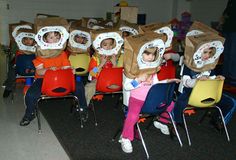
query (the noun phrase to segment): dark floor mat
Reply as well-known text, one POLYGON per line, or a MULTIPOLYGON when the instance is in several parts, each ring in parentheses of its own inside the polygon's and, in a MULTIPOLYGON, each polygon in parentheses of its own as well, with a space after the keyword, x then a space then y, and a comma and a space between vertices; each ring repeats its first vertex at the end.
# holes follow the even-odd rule
MULTIPOLYGON (((95 102, 96 112, 98 122, 98 126, 94 126, 93 115, 90 110, 88 122, 84 126, 84 128, 80 128, 80 120, 78 119, 78 115, 70 113, 70 107, 73 103, 69 100, 57 100, 42 102, 40 109, 48 122, 59 141, 72 160, 119 160, 132 159, 141 160, 145 159, 145 154, 143 150, 141 142, 136 139, 133 143, 133 154, 126 154, 122 152, 117 136, 117 140, 113 142, 112 138, 118 128, 120 128, 123 122, 123 116, 121 102, 119 106, 114 106, 117 99, 117 97, 112 97, 108 95, 104 97, 103 101, 95 102)), ((213 160, 236 159, 236 153, 235 151, 236 147, 236 115, 228 126, 229 134, 230 132, 231 142, 227 142, 225 134, 221 134, 209 125, 209 119, 206 118, 202 125, 198 125, 197 121, 203 113, 199 112, 199 113, 187 118, 187 121, 192 142, 192 146, 189 147, 183 129, 179 129, 184 146, 181 148, 178 143, 177 139, 172 140, 169 136, 166 136, 160 133, 160 131, 151 126, 147 132, 144 132, 143 128, 148 124, 143 122, 141 125, 143 135, 150 155, 150 159, 157 160, 182 160, 184 159, 199 160, 215 159, 213 160)))

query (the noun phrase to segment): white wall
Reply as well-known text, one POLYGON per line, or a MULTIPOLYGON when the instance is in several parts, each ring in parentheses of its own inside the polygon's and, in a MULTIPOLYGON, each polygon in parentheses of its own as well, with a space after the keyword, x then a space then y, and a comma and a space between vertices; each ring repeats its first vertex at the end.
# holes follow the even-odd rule
POLYGON ((210 22, 213 21, 218 21, 224 10, 227 4, 227 1, 229 0, 192 0, 191 3, 191 7, 190 9, 192 14, 192 18, 195 20, 198 20, 206 24, 210 25, 210 22))
MULTIPOLYGON (((1 37, 0 42, 7 45, 9 40, 8 35, 8 23, 15 23, 21 20, 32 22, 34 21, 34 18, 37 13, 41 13, 57 15, 70 19, 79 19, 82 17, 105 17, 107 12, 112 12, 115 4, 119 3, 120 0, 0 0, 0 35, 1 37), (7 9, 7 4, 9 5, 9 9, 7 9)), ((144 13, 147 15, 146 20, 147 23, 156 22, 164 22, 168 21, 174 17, 180 18, 181 13, 185 11, 191 11, 193 19, 197 19, 205 23, 209 24, 210 21, 218 19, 226 5, 226 0, 127 0, 130 6, 137 6, 139 9, 139 13, 144 13)))

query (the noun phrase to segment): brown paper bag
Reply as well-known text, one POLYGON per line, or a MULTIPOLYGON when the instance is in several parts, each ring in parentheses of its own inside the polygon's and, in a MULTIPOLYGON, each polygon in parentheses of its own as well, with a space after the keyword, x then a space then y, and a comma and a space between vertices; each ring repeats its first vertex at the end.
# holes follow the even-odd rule
POLYGON ((69 39, 67 47, 68 50, 73 53, 83 53, 87 52, 87 49, 91 46, 92 42, 90 33, 90 29, 84 27, 78 26, 77 27, 74 23, 70 28, 70 32, 69 39), (75 38, 77 35, 81 37, 84 37, 84 42, 80 43, 76 42, 75 39, 75 38))
POLYGON ((218 62, 220 55, 223 51, 224 47, 223 46, 224 42, 224 38, 216 34, 210 33, 203 33, 205 34, 201 34, 193 36, 187 36, 186 39, 185 43, 186 43, 184 55, 184 63, 187 67, 196 72, 200 72, 207 71, 214 69, 218 62), (215 52, 212 57, 205 61, 202 60, 201 57, 204 50, 208 48, 211 47, 215 48, 215 52))
POLYGON ((15 41, 16 33, 17 35, 18 30, 23 28, 26 29, 33 29, 33 24, 29 22, 23 21, 21 21, 18 23, 9 24, 9 33, 10 41, 13 42, 15 41))
POLYGON ((163 40, 164 39, 163 35, 152 32, 148 32, 146 33, 127 37, 125 40, 124 47, 125 51, 124 52, 124 73, 126 77, 133 79, 138 75, 141 73, 145 72, 146 73, 151 74, 155 73, 159 71, 159 67, 161 63, 163 54, 164 54, 165 48, 163 40), (159 55, 156 56, 156 60, 154 62, 144 63, 142 60, 142 55, 144 50, 151 47, 157 47, 159 50, 159 55))
POLYGON ((66 42, 69 36, 69 33, 67 32, 69 28, 69 24, 68 24, 67 20, 61 17, 50 17, 48 18, 36 18, 35 21, 35 25, 36 33, 35 39, 38 45, 37 44, 37 49, 36 54, 39 56, 46 58, 55 57, 59 55, 65 48, 66 46, 66 42), (60 41, 57 43, 49 44, 44 42, 43 38, 44 34, 52 31, 56 31, 60 33, 61 37, 60 41))
POLYGON ((139 25, 135 24, 136 23, 131 23, 127 21, 123 20, 121 20, 116 24, 115 28, 119 28, 117 29, 120 30, 122 33, 123 36, 123 32, 127 32, 130 33, 130 37, 131 35, 135 35, 139 34, 139 25))
POLYGON ((200 22, 196 21, 194 21, 186 35, 187 36, 191 36, 200 34, 204 33, 208 33, 209 32, 214 34, 218 34, 218 32, 212 28, 200 22))
POLYGON ((105 20, 102 18, 95 18, 89 17, 91 18, 87 17, 83 17, 82 20, 82 27, 86 27, 87 28, 92 29, 94 25, 98 25, 99 24, 103 21, 105 20))
POLYGON ((159 34, 163 34, 164 38, 165 46, 166 50, 171 49, 172 45, 172 41, 174 34, 171 28, 171 24, 167 23, 152 23, 150 24, 139 26, 139 33, 151 32, 155 32, 159 34))
POLYGON ((23 38, 27 37, 30 38, 35 39, 35 36, 34 29, 22 29, 24 28, 18 30, 16 35, 15 40, 20 51, 21 51, 25 54, 35 54, 36 50, 36 46, 35 44, 32 46, 28 46, 24 44, 23 44, 22 40, 23 42, 23 38))
POLYGON ((94 48, 96 53, 100 55, 103 55, 110 56, 114 54, 118 55, 120 52, 121 47, 123 44, 123 38, 121 36, 121 32, 115 29, 104 29, 100 30, 93 30, 91 31, 91 35, 93 43, 93 48, 94 48), (106 38, 111 38, 115 40, 114 47, 112 50, 105 50, 102 48, 101 47, 101 43, 104 39, 108 39, 106 38))

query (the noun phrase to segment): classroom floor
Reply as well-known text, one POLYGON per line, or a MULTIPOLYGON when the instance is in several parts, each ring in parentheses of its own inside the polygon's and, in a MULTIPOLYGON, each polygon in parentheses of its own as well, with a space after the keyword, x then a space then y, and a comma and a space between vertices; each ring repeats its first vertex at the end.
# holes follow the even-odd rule
MULTIPOLYGON (((23 160, 21 159, 28 160, 65 160, 69 159, 69 158, 52 131, 43 116, 42 117, 41 121, 44 128, 42 134, 38 134, 37 129, 37 121, 33 121, 31 125, 24 127, 20 127, 19 123, 24 113, 24 108, 25 110, 22 91, 22 86, 19 84, 16 89, 16 93, 14 95, 14 99, 13 103, 10 96, 9 98, 3 100, 2 96, 4 89, 1 87, 0 92, 0 153, 0 159, 3 160, 23 160)), ((0 55, 0 83, 1 85, 5 79, 6 75, 6 57, 2 52, 0 55)))

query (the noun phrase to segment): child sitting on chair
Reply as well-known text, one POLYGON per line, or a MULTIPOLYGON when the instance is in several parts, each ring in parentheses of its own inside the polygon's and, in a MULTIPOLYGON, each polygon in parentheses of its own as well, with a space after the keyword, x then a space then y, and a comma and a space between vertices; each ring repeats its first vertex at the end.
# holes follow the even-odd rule
MULTIPOLYGON (((201 45, 199 49, 194 53, 189 52, 188 49, 189 48, 185 49, 185 54, 184 67, 183 72, 182 81, 179 87, 179 90, 181 93, 177 99, 175 106, 173 110, 173 115, 174 119, 177 124, 182 125, 183 121, 182 117, 183 111, 187 106, 188 104, 189 97, 191 93, 192 89, 195 85, 197 80, 218 79, 222 80, 226 79, 223 76, 219 75, 214 75, 214 73, 212 69, 214 69, 218 61, 220 55, 223 51, 223 42, 222 38, 218 37, 217 36, 217 41, 215 40, 207 41, 209 42, 202 45, 201 45)), ((222 110, 224 117, 228 117, 228 119, 224 121, 227 123, 232 117, 233 111, 235 110, 235 106, 230 105, 226 104, 228 100, 228 96, 227 96, 223 94, 222 98, 218 105, 222 110)), ((188 39, 193 40, 198 38, 198 36, 190 36, 188 39)), ((201 36, 205 38, 210 35, 206 35, 202 34, 201 36)), ((215 123, 217 122, 212 122, 215 123)))
POLYGON ((7 74, 7 78, 4 83, 5 85, 5 89, 3 94, 3 98, 7 98, 10 94, 12 92, 14 85, 15 87, 16 75, 19 74, 22 76, 34 75, 35 69, 33 66, 32 59, 36 58, 35 57, 35 52, 36 48, 35 47, 35 43, 34 38, 35 34, 34 34, 32 29, 20 29, 16 32, 19 34, 14 37, 16 43, 19 49, 16 51, 15 56, 15 61, 12 62, 11 67, 9 65, 9 69, 7 74), (16 63, 20 64, 22 66, 17 66, 16 63), (17 60, 18 58, 18 62, 17 60))
MULTIPOLYGON (((65 52, 63 50, 62 52, 63 46, 61 46, 57 49, 53 49, 49 47, 43 50, 41 45, 40 48, 38 46, 37 56, 35 60, 33 62, 35 66, 36 70, 36 74, 35 76, 36 78, 32 85, 28 90, 25 96, 25 103, 26 107, 25 114, 21 121, 20 122, 20 126, 24 126, 29 125, 31 121, 35 118, 35 110, 37 103, 37 101, 41 94, 41 88, 43 81, 43 77, 45 73, 47 70, 66 69, 71 68, 70 63, 65 52)), ((46 46, 51 46, 56 47, 53 45, 57 45, 61 40, 61 44, 64 45, 66 41, 67 38, 68 40, 68 33, 65 29, 64 26, 60 31, 50 31, 45 33, 41 32, 46 27, 50 28, 50 26, 47 26, 40 29, 36 36, 36 41, 38 44, 42 43, 48 45, 46 46), (43 36, 42 35, 38 34, 43 34, 43 36), (42 36, 43 38, 41 39, 42 36)), ((76 84, 76 90, 74 94, 79 98, 80 107, 85 109, 87 106, 85 98, 83 93, 84 93, 84 87, 82 83, 82 82, 76 84)))
MULTIPOLYGON (((157 75, 156 73, 151 75, 144 72, 144 73, 139 74, 136 78, 131 81, 125 81, 123 86, 125 90, 130 90, 130 94, 128 106, 128 113, 124 123, 124 125, 120 140, 118 141, 122 144, 121 145, 122 150, 126 153, 131 153, 133 150, 131 142, 134 138, 134 127, 137 122, 139 118, 139 114, 146 98, 147 94, 149 90, 154 84, 158 83, 175 82, 173 81, 177 82, 180 80, 175 79, 171 79, 162 81, 162 82, 158 80, 157 75)), ((154 62, 159 55, 156 47, 152 47, 154 48, 147 48, 142 54, 142 61, 145 63, 149 63, 154 62)))
MULTIPOLYGON (((102 34, 98 34, 93 43, 93 46, 96 51, 96 54, 92 56, 89 66, 88 71, 89 71, 89 75, 88 80, 89 78, 90 83, 86 84, 85 89, 85 93, 87 101, 87 104, 89 104, 91 99, 94 95, 96 91, 96 85, 99 74, 103 68, 112 68, 117 66, 117 55, 123 43, 123 40, 119 34, 115 32, 106 32, 102 34), (106 37, 107 38, 102 37, 105 33, 106 37), (101 37, 102 41, 99 41, 101 37), (116 37, 116 39, 114 38, 112 37, 116 37)), ((117 86, 113 85, 115 86, 109 86, 116 88, 117 86)))

